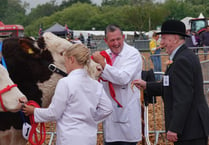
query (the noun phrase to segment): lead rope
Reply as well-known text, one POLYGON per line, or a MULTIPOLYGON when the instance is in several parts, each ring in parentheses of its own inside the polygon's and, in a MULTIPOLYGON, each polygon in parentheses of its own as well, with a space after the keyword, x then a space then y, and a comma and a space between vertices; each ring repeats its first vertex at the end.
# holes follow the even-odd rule
MULTIPOLYGON (((40 123, 40 138, 39 140, 37 134, 36 129, 38 125, 38 123, 35 123, 34 116, 35 115, 31 115, 29 116, 30 122, 32 127, 30 132, 29 135, 28 141, 33 145, 40 145, 44 143, 46 136, 45 124, 44 123, 40 123), (35 138, 35 143, 33 140, 33 135, 35 138)), ((37 108, 40 108, 40 106, 34 101, 31 100, 27 102, 27 105, 31 105, 37 108)))
POLYGON ((10 91, 13 87, 17 87, 17 84, 12 84, 14 85, 9 85, 1 90, 0 91, 0 103, 2 108, 4 112, 8 112, 7 111, 5 107, 3 101, 1 93, 2 94, 8 91, 10 91))

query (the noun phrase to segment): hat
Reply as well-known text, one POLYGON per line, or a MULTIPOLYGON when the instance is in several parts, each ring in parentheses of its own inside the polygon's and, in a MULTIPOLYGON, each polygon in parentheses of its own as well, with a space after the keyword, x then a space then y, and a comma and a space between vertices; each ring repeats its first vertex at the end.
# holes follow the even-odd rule
POLYGON ((165 21, 162 25, 161 30, 161 32, 156 33, 159 34, 175 34, 187 37, 188 37, 190 36, 186 35, 186 31, 185 24, 183 22, 176 20, 169 20, 165 21))

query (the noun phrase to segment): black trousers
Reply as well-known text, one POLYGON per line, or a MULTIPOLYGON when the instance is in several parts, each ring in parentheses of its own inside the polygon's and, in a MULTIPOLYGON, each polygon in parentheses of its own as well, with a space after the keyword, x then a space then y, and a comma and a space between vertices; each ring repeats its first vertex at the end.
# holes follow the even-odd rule
POLYGON ((208 145, 208 137, 206 137, 204 138, 191 140, 185 141, 178 141, 173 144, 176 145, 208 145))

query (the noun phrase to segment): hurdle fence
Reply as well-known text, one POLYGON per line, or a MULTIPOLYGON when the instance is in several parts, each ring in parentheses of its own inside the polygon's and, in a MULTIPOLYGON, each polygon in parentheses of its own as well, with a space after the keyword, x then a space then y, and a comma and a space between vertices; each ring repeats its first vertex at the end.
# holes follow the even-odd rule
MULTIPOLYGON (((165 136, 164 121, 161 121, 161 127, 162 129, 157 128, 156 109, 157 111, 156 106, 153 97, 153 102, 151 105, 145 106, 144 107, 144 111, 142 112, 144 115, 145 122, 144 125, 144 133, 145 141, 140 143, 140 144, 145 145, 149 145, 154 144, 152 145, 157 145, 159 141, 159 137, 161 136, 165 145, 169 145, 169 144, 165 136), (148 115, 149 114, 149 110, 153 111, 152 112, 153 120, 153 128, 151 131, 149 128, 150 123, 148 115), (154 135, 154 142, 153 144, 150 140, 150 135, 154 135)), ((197 49, 201 49, 195 54, 200 58, 200 61, 202 69, 202 70, 204 82, 203 81, 204 87, 204 93, 209 105, 209 60, 203 60, 205 59, 201 56, 208 55, 209 53, 204 53, 200 51, 201 50, 202 50, 202 47, 192 47, 194 48, 189 48, 194 50, 197 49)), ((164 72, 166 68, 165 63, 163 63, 167 58, 168 60, 168 55, 164 53, 164 51, 160 54, 155 55, 151 55, 147 52, 147 48, 144 48, 145 51, 141 50, 142 57, 143 61, 143 69, 146 70, 153 68, 153 66, 151 60, 151 56, 159 56, 161 57, 162 65, 162 72, 154 72, 155 75, 164 75, 164 72), (146 56, 142 54, 147 53, 146 56)), ((56 123, 53 122, 49 124, 49 131, 46 132, 46 135, 49 136, 44 144, 47 145, 55 145, 56 143, 56 132, 55 127, 56 129, 56 123)), ((164 120, 163 100, 160 100, 160 112, 161 120, 164 120)), ((102 131, 98 131, 98 134, 102 134, 103 136, 103 132, 102 131)), ((37 132, 40 133, 39 129, 37 129, 37 132)), ((146 42, 140 42, 143 43, 148 43, 146 42)), ((142 44, 145 45, 147 44, 142 44)), ((95 51, 97 50, 92 50, 95 51)))

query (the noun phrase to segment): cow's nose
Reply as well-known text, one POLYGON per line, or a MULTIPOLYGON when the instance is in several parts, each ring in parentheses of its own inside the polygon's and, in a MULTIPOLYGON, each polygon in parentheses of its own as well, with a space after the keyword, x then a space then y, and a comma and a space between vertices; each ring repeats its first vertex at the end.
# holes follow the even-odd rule
POLYGON ((22 103, 26 103, 28 101, 26 97, 21 97, 20 99, 19 97, 19 102, 22 103))

